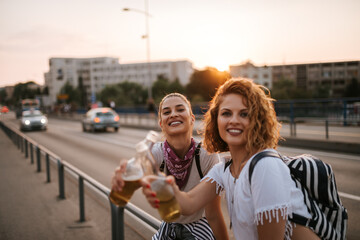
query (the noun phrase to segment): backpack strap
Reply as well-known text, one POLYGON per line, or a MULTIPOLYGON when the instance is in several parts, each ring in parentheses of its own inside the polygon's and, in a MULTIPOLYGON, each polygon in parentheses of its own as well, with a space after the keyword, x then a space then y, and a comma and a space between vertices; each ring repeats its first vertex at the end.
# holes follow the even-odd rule
POLYGON ((264 151, 255 155, 250 164, 249 169, 249 181, 251 185, 251 179, 253 171, 255 166, 262 158, 267 157, 273 157, 282 159, 279 153, 275 153, 271 151, 264 151))
MULTIPOLYGON (((164 158, 159 168, 160 171, 163 172, 164 172, 164 169, 165 165, 164 158)), ((163 144, 161 141, 161 151, 163 148, 163 144)))
MULTIPOLYGON (((201 142, 200 142, 197 147, 195 151, 195 158, 197 169, 201 180, 203 178, 203 174, 201 169, 200 158, 200 154, 201 142)), ((163 172, 164 172, 165 164, 164 158, 159 168, 160 171, 163 172)))
POLYGON ((200 142, 197 147, 195 151, 195 158, 197 169, 201 180, 204 177, 201 169, 200 160, 200 154, 201 142, 200 142))
POLYGON ((232 159, 229 160, 231 161, 226 162, 224 166, 224 173, 226 169, 226 168, 230 166, 232 163, 232 159))

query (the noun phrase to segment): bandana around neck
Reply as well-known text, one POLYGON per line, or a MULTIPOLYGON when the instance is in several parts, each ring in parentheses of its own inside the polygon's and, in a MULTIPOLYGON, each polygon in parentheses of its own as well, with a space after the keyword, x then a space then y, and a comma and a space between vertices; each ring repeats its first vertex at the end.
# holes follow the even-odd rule
POLYGON ((191 166, 195 151, 196 145, 195 147, 195 142, 193 138, 191 138, 191 142, 189 150, 186 154, 184 158, 185 159, 180 159, 176 154, 171 148, 167 141, 165 141, 163 145, 163 149, 166 166, 171 175, 175 177, 176 182, 180 189, 185 185, 188 179, 190 173, 190 169, 189 167, 191 166))

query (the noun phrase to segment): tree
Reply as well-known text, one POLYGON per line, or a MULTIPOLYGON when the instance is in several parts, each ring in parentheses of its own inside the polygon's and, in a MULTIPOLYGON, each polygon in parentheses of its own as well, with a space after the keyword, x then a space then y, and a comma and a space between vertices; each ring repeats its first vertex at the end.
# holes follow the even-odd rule
POLYGON ((312 96, 311 92, 309 91, 304 90, 306 89, 296 87, 294 81, 287 79, 284 78, 274 83, 272 88, 271 93, 272 98, 277 99, 298 99, 311 98, 312 96))
POLYGON ((346 86, 345 90, 344 97, 360 97, 360 87, 358 82, 356 78, 352 78, 351 83, 346 86))
POLYGON ((11 101, 10 99, 11 104, 15 104, 19 103, 21 99, 32 98, 32 99, 35 98, 36 95, 39 95, 40 91, 40 89, 39 88, 35 89, 29 88, 29 84, 30 85, 36 84, 32 81, 28 81, 30 82, 16 84, 14 87, 14 91, 13 94, 11 101))
POLYGON ((174 92, 183 93, 181 94, 185 93, 185 87, 182 85, 181 84, 178 78, 176 78, 175 81, 171 82, 168 87, 169 92, 174 92))
POLYGON ((193 97, 198 96, 195 98, 199 99, 199 95, 205 101, 209 101, 213 97, 215 93, 217 88, 230 78, 230 74, 226 72, 221 72, 214 68, 209 68, 199 71, 195 71, 190 78, 190 82, 186 87, 186 92, 190 99, 192 100, 193 97))
POLYGON ((6 104, 7 106, 6 100, 5 102, 7 95, 5 89, 1 89, 0 92, 0 104, 6 104))
POLYGON ((66 82, 64 86, 61 88, 60 93, 60 94, 64 94, 68 96, 65 100, 64 102, 69 104, 78 105, 76 106, 81 105, 81 103, 80 92, 78 88, 74 88, 69 82, 66 82))
POLYGON ((170 85, 169 80, 162 75, 158 75, 158 79, 153 83, 152 88, 153 97, 155 100, 155 102, 160 102, 163 97, 167 94, 169 93, 169 87, 170 85))
POLYGON ((127 82, 111 85, 107 85, 98 95, 98 97, 103 104, 108 105, 110 101, 114 101, 116 106, 131 106, 141 104, 145 104, 147 96, 146 90, 139 84, 125 81, 127 82))

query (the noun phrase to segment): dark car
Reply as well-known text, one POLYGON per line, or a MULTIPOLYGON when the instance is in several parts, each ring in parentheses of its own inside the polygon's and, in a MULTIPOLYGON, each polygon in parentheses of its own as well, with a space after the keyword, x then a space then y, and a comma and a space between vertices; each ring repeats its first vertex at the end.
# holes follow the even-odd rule
POLYGON ((95 108, 88 111, 82 121, 82 128, 84 132, 88 131, 95 132, 95 130, 101 130, 106 131, 107 128, 113 128, 115 132, 118 131, 119 127, 120 127, 118 114, 110 108, 109 108, 103 107, 105 108, 95 108))
POLYGON ((29 130, 47 130, 48 119, 47 118, 41 111, 32 109, 32 110, 23 111, 20 123, 20 128, 22 131, 29 130))

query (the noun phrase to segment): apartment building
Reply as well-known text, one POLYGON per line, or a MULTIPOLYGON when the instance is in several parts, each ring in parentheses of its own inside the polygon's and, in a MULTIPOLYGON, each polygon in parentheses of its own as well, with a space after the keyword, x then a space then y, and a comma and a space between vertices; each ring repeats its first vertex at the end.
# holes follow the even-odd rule
POLYGON ((97 58, 53 58, 49 59, 49 71, 44 74, 45 84, 48 88, 50 97, 52 103, 56 103, 62 87, 68 82, 75 87, 80 87, 85 90, 88 101, 94 100, 94 95, 101 90, 107 85, 115 84, 127 81, 138 83, 146 87, 155 82, 160 74, 171 81, 178 79, 182 85, 186 85, 189 81, 190 77, 194 70, 192 62, 187 60, 173 61, 165 61, 145 63, 134 63, 120 64, 118 58, 106 57, 99 57, 97 58))
POLYGON ((233 65, 229 66, 230 71, 230 75, 233 77, 241 77, 253 79, 256 83, 264 86, 268 88, 272 88, 272 71, 270 67, 266 66, 259 67, 255 66, 250 62, 246 62, 245 64, 239 65, 233 65))
POLYGON ((249 62, 241 65, 230 66, 230 75, 233 77, 246 77, 251 78, 258 83, 271 88, 274 83, 282 79, 293 80, 297 87, 307 90, 314 90, 320 87, 329 87, 330 91, 330 97, 342 97, 347 86, 355 79, 360 85, 360 61, 344 61, 342 62, 307 63, 297 64, 293 64, 275 65, 260 67, 255 66, 249 62), (268 78, 264 78, 264 76, 271 76, 268 78), (263 79, 259 78, 263 75, 263 79), (270 83, 265 82, 270 80, 270 83))

